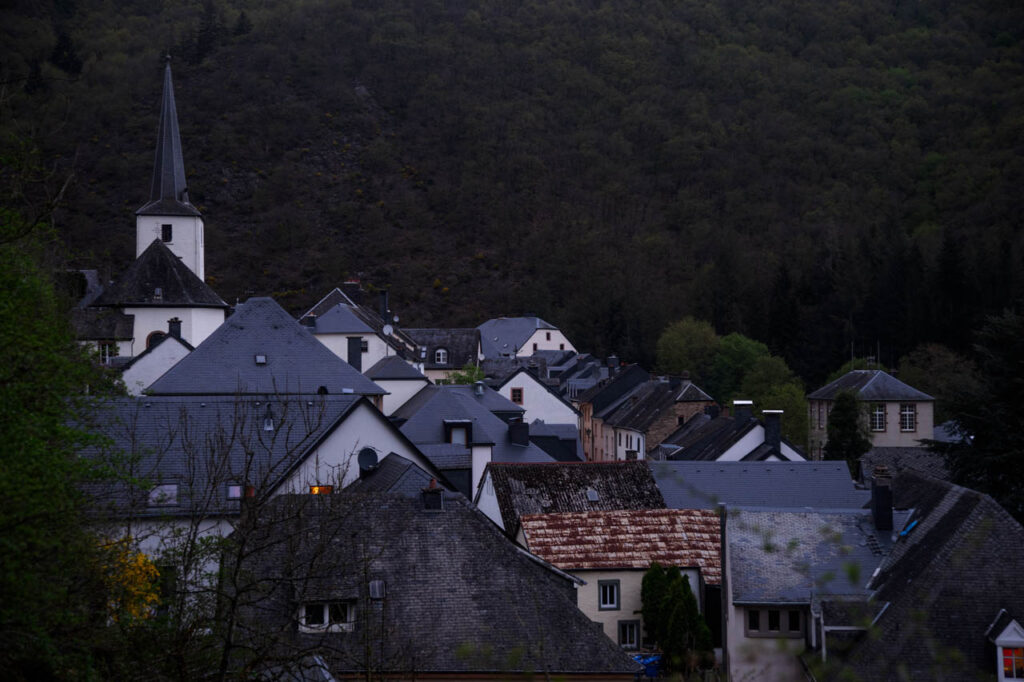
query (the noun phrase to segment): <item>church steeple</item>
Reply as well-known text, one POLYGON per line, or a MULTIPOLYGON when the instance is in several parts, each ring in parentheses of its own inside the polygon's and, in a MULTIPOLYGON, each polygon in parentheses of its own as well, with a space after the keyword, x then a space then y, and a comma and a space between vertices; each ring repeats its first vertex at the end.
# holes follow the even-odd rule
POLYGON ((169 57, 166 56, 161 109, 149 202, 136 211, 137 221, 137 256, 142 254, 154 240, 162 240, 200 279, 204 279, 204 238, 201 214, 189 201, 169 57))

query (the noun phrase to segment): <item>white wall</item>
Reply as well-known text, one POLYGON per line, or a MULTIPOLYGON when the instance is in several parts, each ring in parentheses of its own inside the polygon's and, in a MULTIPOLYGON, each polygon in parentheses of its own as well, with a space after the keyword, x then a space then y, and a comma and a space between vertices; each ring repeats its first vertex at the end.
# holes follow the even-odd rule
POLYGON ((396 380, 374 380, 375 383, 389 393, 383 397, 382 411, 385 415, 389 416, 430 383, 426 378, 419 380, 406 379, 396 380))
POLYGON ((627 452, 631 450, 636 450, 637 454, 636 458, 642 461, 645 457, 645 440, 643 434, 637 431, 630 429, 624 429, 614 428, 615 449, 615 459, 621 461, 627 460, 627 452))
POLYGON ((154 331, 168 332, 168 320, 175 317, 182 321, 181 330, 182 338, 195 348, 223 323, 225 318, 225 310, 221 308, 159 307, 124 308, 124 312, 135 316, 134 327, 133 355, 138 355, 146 350, 146 338, 154 331))
POLYGON ((548 424, 567 424, 578 425, 579 416, 571 406, 553 394, 535 378, 525 373, 520 372, 498 389, 498 393, 510 400, 512 399, 512 388, 519 388, 523 389, 523 402, 521 406, 525 409, 523 420, 529 423, 539 419, 548 424))
POLYGON ((151 352, 144 357, 136 361, 122 373, 122 378, 129 395, 139 395, 149 386, 190 352, 187 348, 175 339, 171 338, 162 342, 151 352))
POLYGON ((136 258, 156 240, 162 237, 162 224, 172 224, 172 240, 164 243, 174 254, 180 257, 183 263, 198 276, 200 280, 205 281, 204 252, 204 226, 201 218, 193 216, 150 216, 137 216, 137 241, 136 258))
POLYGON ((528 357, 538 350, 563 350, 576 352, 575 348, 561 331, 553 329, 552 330, 538 329, 531 336, 516 353, 517 357, 528 357), (536 343, 536 349, 533 347, 536 343))
POLYGON ((334 333, 314 334, 315 338, 322 342, 329 350, 344 361, 348 363, 348 338, 358 336, 367 342, 367 351, 361 354, 361 366, 360 371, 364 372, 386 356, 395 354, 378 335, 369 332, 361 334, 346 334, 334 333))
POLYGON ((490 471, 487 471, 484 475, 481 485, 477 490, 475 503, 480 511, 504 531, 505 530, 490 471))

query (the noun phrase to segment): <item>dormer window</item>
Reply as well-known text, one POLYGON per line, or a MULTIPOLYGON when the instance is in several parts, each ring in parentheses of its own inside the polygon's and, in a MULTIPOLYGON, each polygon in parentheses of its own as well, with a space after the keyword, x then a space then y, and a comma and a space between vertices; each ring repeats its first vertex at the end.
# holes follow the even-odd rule
POLYGON ((161 224, 161 241, 167 243, 171 242, 172 240, 173 233, 171 224, 161 224))
POLYGON ((439 348, 435 350, 434 356, 434 360, 435 364, 442 365, 448 364, 448 351, 443 348, 439 348))
POLYGON ((445 442, 458 445, 466 445, 471 442, 472 435, 471 432, 471 422, 468 420, 444 420, 445 438, 445 442))
POLYGON ((254 357, 255 364, 259 365, 263 365, 267 364, 267 356, 264 354, 256 354, 254 357))
POLYGON ((348 600, 304 604, 300 607, 299 618, 299 631, 306 633, 335 632, 346 632, 354 629, 356 606, 354 601, 348 600))

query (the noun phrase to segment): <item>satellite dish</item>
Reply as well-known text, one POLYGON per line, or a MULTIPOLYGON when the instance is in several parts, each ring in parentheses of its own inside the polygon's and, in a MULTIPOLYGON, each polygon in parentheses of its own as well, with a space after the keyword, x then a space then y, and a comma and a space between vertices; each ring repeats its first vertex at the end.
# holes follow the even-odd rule
POLYGON ((358 454, 358 464, 361 472, 366 472, 376 467, 378 463, 378 459, 376 451, 371 448, 367 447, 360 450, 358 454))
POLYGON ((391 324, 385 324, 382 329, 383 333, 386 335, 391 335, 394 330, 391 324))

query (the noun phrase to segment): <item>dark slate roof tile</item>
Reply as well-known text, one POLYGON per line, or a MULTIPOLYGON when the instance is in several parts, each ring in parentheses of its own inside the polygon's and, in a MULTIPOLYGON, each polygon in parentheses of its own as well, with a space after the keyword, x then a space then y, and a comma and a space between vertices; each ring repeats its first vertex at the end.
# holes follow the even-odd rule
POLYGON ((481 347, 484 357, 489 358, 516 353, 538 329, 557 330, 556 327, 538 317, 503 317, 489 320, 478 326, 481 347))
POLYGON ((833 400, 839 392, 852 391, 863 401, 894 401, 898 400, 919 401, 933 401, 932 397, 910 386, 881 370, 853 370, 834 381, 808 395, 808 399, 825 400, 833 400))
POLYGON ((158 238, 136 259, 115 283, 105 289, 92 305, 99 307, 204 307, 227 308, 227 304, 206 284, 201 280, 158 238))
POLYGON ((424 353, 418 348, 415 354, 416 361, 423 362, 426 369, 459 369, 468 364, 476 363, 478 359, 479 333, 476 329, 456 328, 410 328, 405 330, 416 346, 424 348, 424 353), (447 362, 436 363, 436 352, 439 348, 447 351, 447 362))
POLYGON ((151 393, 176 395, 191 394, 222 395, 251 394, 269 395, 280 394, 316 394, 322 386, 331 396, 350 392, 360 395, 382 395, 383 390, 334 354, 312 336, 271 298, 253 298, 238 307, 234 313, 191 353, 150 386, 151 393), (257 362, 257 355, 266 361, 257 362))
POLYGON ((71 321, 77 340, 115 340, 132 339, 134 335, 134 315, 127 315, 117 310, 90 308, 76 308, 71 310, 71 321))
POLYGON ((397 495, 340 495, 320 496, 284 496, 275 500, 260 521, 252 571, 265 591, 253 596, 251 609, 242 614, 243 632, 251 628, 281 636, 282 660, 288 660, 287 651, 317 651, 336 677, 362 673, 367 649, 385 672, 403 676, 460 677, 474 673, 500 676, 592 674, 631 679, 641 668, 575 607, 575 580, 514 545, 460 495, 445 495, 443 512, 425 510, 421 501, 397 495), (349 597, 358 600, 352 633, 301 634, 295 631, 295 613, 301 602, 349 597), (373 603, 366 595, 367 587, 358 576, 385 582, 385 600, 373 603), (371 627, 371 613, 390 619, 383 638, 376 637, 380 627, 371 627), (358 538, 357 542, 329 542, 341 538, 358 538))
POLYGON ((942 454, 923 447, 874 447, 861 457, 861 468, 864 477, 869 477, 876 466, 884 465, 893 473, 911 470, 945 480, 949 480, 949 472, 942 454))
POLYGON ((414 463, 395 453, 390 453, 381 460, 378 464, 347 487, 347 491, 362 493, 397 493, 409 498, 418 498, 424 488, 428 487, 433 477, 414 463))
POLYGON ((426 381, 426 377, 399 356, 391 355, 383 358, 364 372, 365 376, 373 380, 413 380, 426 381))

